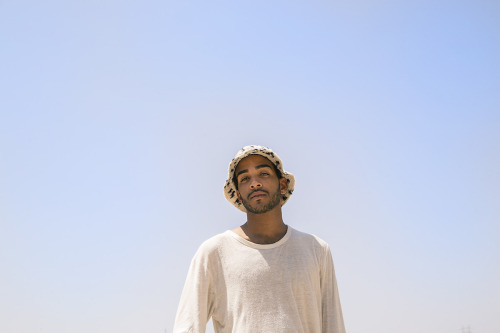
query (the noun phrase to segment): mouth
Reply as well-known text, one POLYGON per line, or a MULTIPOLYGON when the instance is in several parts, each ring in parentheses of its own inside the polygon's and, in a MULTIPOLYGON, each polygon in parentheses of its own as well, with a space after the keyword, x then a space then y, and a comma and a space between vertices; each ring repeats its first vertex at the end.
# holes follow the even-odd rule
POLYGON ((252 192, 249 196, 249 199, 258 199, 264 197, 267 193, 268 192, 261 190, 260 190, 252 192))

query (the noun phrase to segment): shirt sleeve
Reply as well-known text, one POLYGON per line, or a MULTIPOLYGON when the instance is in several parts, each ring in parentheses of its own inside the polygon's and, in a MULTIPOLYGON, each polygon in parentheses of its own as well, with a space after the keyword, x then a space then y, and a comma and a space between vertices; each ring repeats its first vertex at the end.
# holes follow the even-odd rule
POLYGON ((173 333, 205 333, 207 323, 213 312, 214 306, 213 277, 210 268, 210 256, 200 247, 192 260, 182 293, 176 316, 173 333))
POLYGON ((323 266, 321 272, 321 282, 322 304, 322 333, 345 333, 345 329, 337 284, 331 252, 328 245, 325 250, 326 252, 324 258, 323 266))

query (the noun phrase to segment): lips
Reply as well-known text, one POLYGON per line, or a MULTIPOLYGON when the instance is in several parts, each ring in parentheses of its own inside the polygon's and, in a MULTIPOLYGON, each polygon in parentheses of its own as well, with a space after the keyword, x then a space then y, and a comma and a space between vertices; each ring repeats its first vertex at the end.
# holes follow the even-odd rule
POLYGON ((262 190, 257 190, 259 191, 255 191, 251 193, 250 192, 249 199, 259 198, 264 196, 268 193, 266 191, 262 190))

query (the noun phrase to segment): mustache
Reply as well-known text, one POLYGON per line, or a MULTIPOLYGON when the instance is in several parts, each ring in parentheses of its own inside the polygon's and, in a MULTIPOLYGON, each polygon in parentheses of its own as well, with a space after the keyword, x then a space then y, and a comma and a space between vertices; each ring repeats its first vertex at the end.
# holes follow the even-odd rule
POLYGON ((261 189, 256 189, 258 190, 253 190, 252 193, 251 191, 247 197, 247 199, 250 199, 253 194, 257 192, 263 192, 269 194, 269 192, 265 190, 261 189))

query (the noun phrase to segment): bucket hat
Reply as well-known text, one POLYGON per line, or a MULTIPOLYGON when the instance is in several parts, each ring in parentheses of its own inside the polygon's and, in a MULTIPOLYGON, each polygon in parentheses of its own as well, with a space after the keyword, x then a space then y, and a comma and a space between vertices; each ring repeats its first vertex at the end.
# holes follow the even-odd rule
POLYGON ((242 212, 247 212, 241 201, 237 196, 236 191, 236 186, 233 181, 234 174, 238 164, 242 159, 250 155, 260 155, 268 159, 281 172, 282 176, 286 178, 288 183, 288 191, 282 195, 282 206, 287 202, 294 190, 295 180, 294 175, 284 170, 281 160, 276 153, 269 148, 257 145, 250 145, 244 147, 238 151, 236 155, 231 162, 228 169, 228 177, 224 186, 224 195, 227 200, 242 212))

